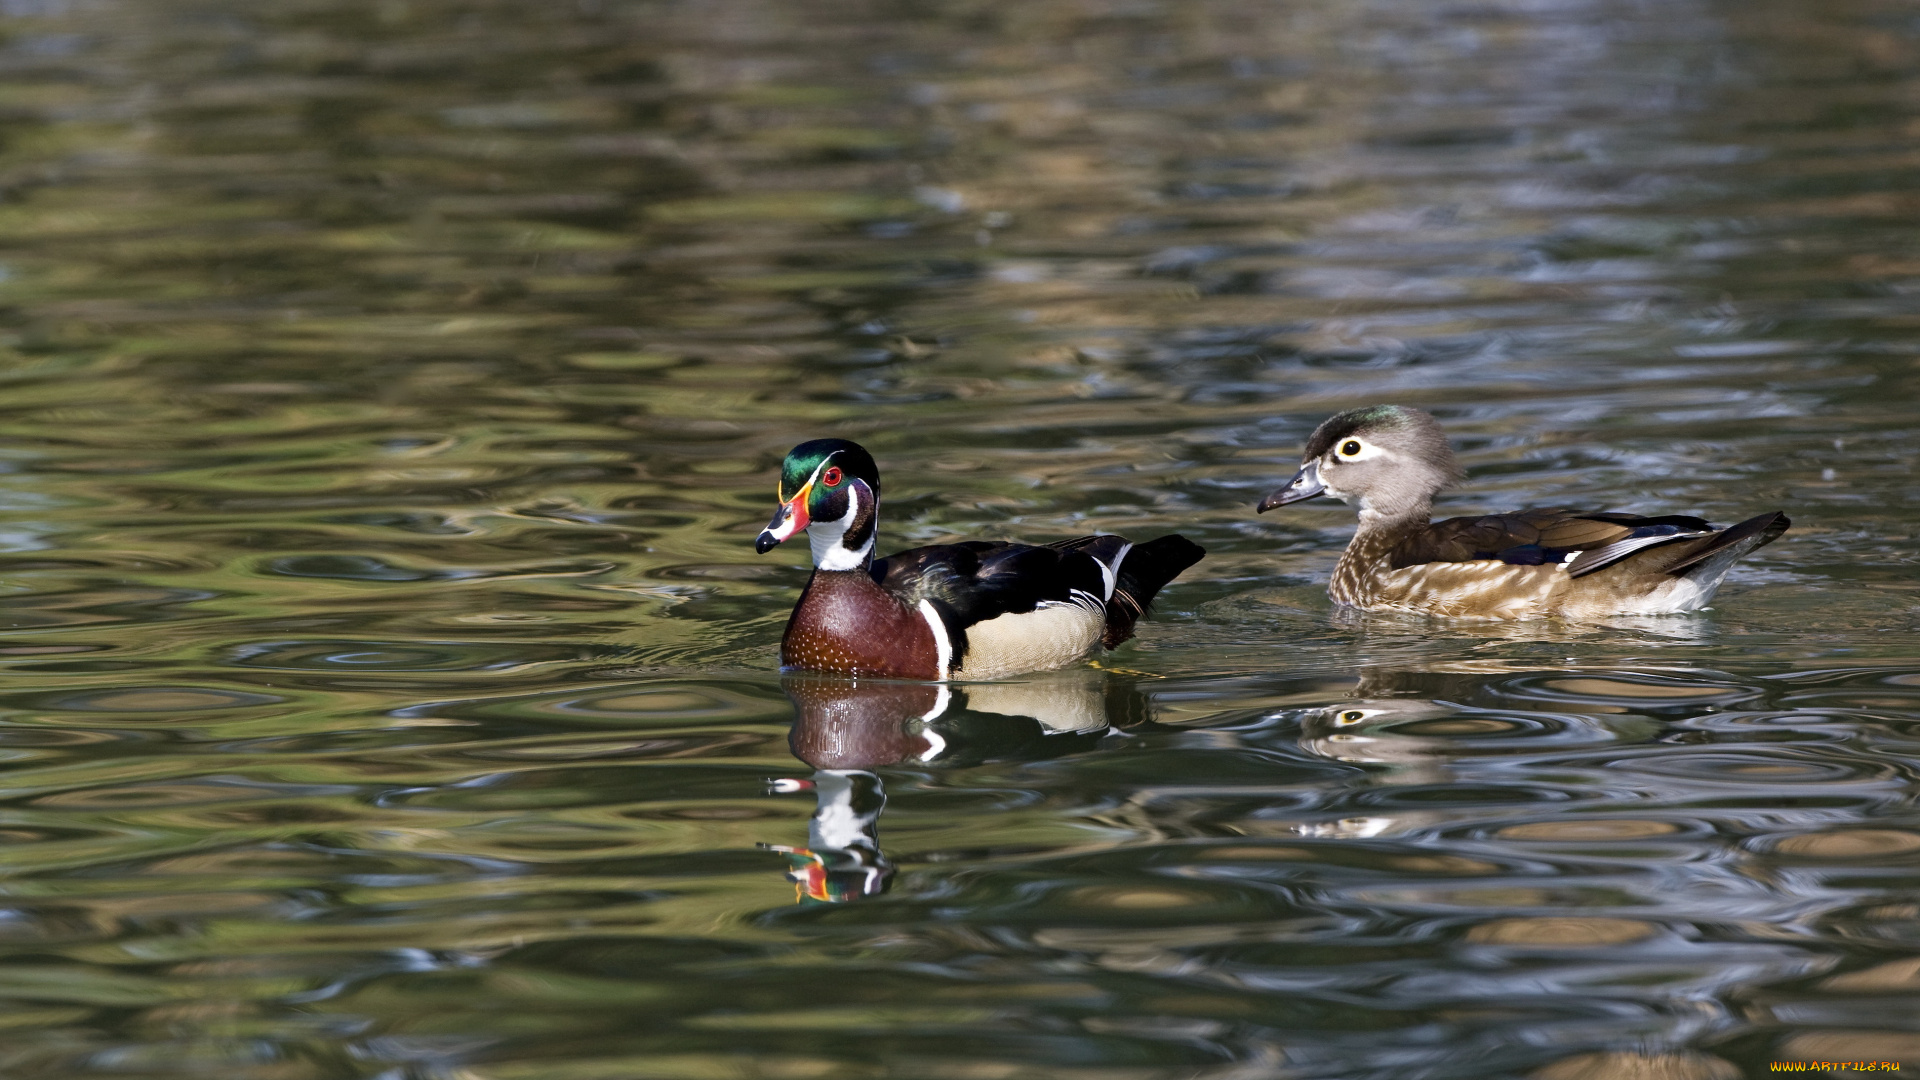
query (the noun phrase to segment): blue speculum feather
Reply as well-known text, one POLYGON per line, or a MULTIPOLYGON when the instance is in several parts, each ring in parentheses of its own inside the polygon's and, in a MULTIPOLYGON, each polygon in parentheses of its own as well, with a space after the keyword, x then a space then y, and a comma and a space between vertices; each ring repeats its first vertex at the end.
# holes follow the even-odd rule
MULTIPOLYGON (((1550 547, 1538 544, 1527 544, 1507 548, 1494 552, 1477 552, 1477 558, 1496 560, 1512 565, 1531 566, 1562 561, 1568 554, 1581 549, 1550 547)), ((1636 528, 1628 535, 1632 538, 1648 538, 1673 535, 1693 531, 1672 523, 1664 523, 1636 528)))
POLYGON ((1539 545, 1524 545, 1506 549, 1497 553, 1489 553, 1481 555, 1482 558, 1496 558, 1503 562, 1516 565, 1540 565, 1550 560, 1550 552, 1539 545))

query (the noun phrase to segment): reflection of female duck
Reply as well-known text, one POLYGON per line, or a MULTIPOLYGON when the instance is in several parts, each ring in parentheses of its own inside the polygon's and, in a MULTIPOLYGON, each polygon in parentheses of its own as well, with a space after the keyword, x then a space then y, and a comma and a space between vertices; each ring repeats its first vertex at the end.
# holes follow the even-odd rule
POLYGON ((787 855, 800 898, 828 903, 881 894, 890 886, 894 868, 880 848, 876 824, 887 802, 880 777, 868 770, 903 763, 971 764, 987 760, 1034 760, 1089 748, 1115 722, 1126 724, 1141 711, 1130 687, 1105 681, 1097 672, 1081 669, 1019 682, 954 687, 944 684, 870 681, 818 676, 789 676, 782 684, 797 711, 789 742, 795 756, 818 770, 810 780, 784 779, 772 785, 779 792, 813 791, 818 801, 810 822, 808 848, 765 845, 787 855))
MULTIPOLYGON (((1483 767, 1506 756, 1569 750, 1583 746, 1647 741, 1658 733, 1661 725, 1650 717, 1619 712, 1591 714, 1542 710, 1543 701, 1514 700, 1509 689, 1515 681, 1538 676, 1543 672, 1493 662, 1462 664, 1460 670, 1414 671, 1369 670, 1363 673, 1350 698, 1294 713, 1299 725, 1298 746, 1320 758, 1368 768, 1367 786, 1406 787, 1453 785, 1474 779, 1459 770, 1483 767), (1505 682, 1489 679, 1497 673, 1507 675, 1505 682)), ((1406 834, 1445 819, 1445 812, 1400 809, 1390 813, 1303 824, 1299 830, 1310 835, 1352 837, 1406 834)))
POLYGON ((1414 783, 1433 779, 1423 769, 1445 752, 1444 745, 1436 745, 1436 739, 1395 734, 1397 725, 1456 715, 1458 707, 1442 702, 1404 699, 1359 699, 1305 712, 1301 718, 1301 747, 1319 756, 1338 761, 1415 767, 1411 777, 1414 783))
POLYGON ((1464 670, 1368 670, 1352 691, 1355 697, 1300 713, 1301 748, 1332 760, 1394 767, 1381 777, 1382 782, 1400 784, 1450 781, 1450 761, 1461 756, 1481 757, 1498 746, 1516 750, 1647 739, 1658 727, 1646 717, 1542 709, 1549 701, 1513 697, 1507 686, 1543 672, 1496 662, 1458 665, 1464 670), (1503 682, 1489 681, 1495 673, 1507 676, 1503 682))

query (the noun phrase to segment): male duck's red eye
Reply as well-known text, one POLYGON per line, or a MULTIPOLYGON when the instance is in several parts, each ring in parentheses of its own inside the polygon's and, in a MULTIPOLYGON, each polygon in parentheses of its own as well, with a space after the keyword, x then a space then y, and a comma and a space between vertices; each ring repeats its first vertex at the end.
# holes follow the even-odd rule
POLYGON ((825 485, 830 488, 839 486, 842 481, 843 477, 841 470, 836 467, 829 467, 822 475, 822 479, 825 485))

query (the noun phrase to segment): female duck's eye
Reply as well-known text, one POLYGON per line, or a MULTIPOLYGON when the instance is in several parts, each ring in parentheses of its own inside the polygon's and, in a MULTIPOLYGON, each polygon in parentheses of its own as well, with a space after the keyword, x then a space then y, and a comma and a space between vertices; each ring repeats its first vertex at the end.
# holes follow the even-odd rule
POLYGON ((1340 446, 1339 453, 1343 456, 1353 456, 1359 454, 1362 448, 1361 444, 1356 440, 1348 440, 1340 446))
POLYGON ((830 488, 839 486, 842 481, 843 477, 841 470, 836 467, 830 467, 823 473, 822 478, 825 485, 830 488))

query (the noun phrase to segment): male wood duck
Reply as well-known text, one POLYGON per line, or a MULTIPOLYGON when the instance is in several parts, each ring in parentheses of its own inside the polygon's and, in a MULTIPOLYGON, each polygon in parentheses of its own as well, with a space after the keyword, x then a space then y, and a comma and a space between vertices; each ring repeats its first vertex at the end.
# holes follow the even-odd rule
POLYGON ((784 459, 778 491, 781 505, 755 545, 761 554, 805 529, 816 568, 786 628, 781 650, 782 667, 869 676, 928 680, 987 679, 1068 666, 1098 644, 1112 649, 1132 636, 1135 623, 1161 587, 1204 555, 1203 549, 1175 534, 1136 546, 1115 535, 1089 536, 1039 547, 1007 542, 971 541, 912 549, 874 561, 880 486, 877 466, 865 448, 844 439, 819 439, 798 445, 784 459))
POLYGON ((1367 610, 1408 612, 1462 618, 1519 619, 1553 616, 1576 620, 1689 611, 1704 608, 1735 561, 1786 532, 1791 521, 1778 511, 1718 529, 1702 519, 1676 515, 1654 517, 1548 508, 1430 522, 1431 498, 1465 477, 1438 423, 1424 411, 1382 404, 1341 413, 1320 424, 1308 441, 1299 470, 1288 484, 1265 497, 1257 512, 1324 495, 1359 505, 1359 528, 1334 570, 1328 593, 1336 602, 1367 610))

